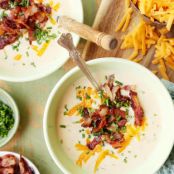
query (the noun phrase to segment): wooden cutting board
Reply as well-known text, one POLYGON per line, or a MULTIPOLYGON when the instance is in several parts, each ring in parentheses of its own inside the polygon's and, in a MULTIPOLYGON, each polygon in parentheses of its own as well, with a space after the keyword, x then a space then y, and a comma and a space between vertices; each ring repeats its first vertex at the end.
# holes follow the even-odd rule
MULTIPOLYGON (((116 33, 115 31, 123 16, 125 11, 125 1, 123 0, 102 0, 97 14, 95 20, 93 27, 99 30, 116 36, 119 42, 119 46, 121 44, 121 40, 122 36, 131 31, 133 27, 137 25, 140 21, 140 15, 136 12, 133 13, 132 17, 131 22, 127 31, 128 32, 121 33, 123 32, 118 32, 116 33)), ((112 51, 107 51, 88 41, 83 52, 83 59, 88 60, 103 57, 116 57, 125 58, 125 59, 129 57, 133 50, 131 49, 122 50, 118 48, 112 51)), ((146 55, 140 63, 145 66, 151 70, 157 70, 157 66, 156 66, 151 63, 154 56, 154 47, 151 47, 146 55)), ((167 70, 170 80, 174 82, 174 71, 167 69, 167 70)), ((156 74, 160 77, 160 73, 156 74)), ((137 56, 142 58, 142 55, 137 56)))

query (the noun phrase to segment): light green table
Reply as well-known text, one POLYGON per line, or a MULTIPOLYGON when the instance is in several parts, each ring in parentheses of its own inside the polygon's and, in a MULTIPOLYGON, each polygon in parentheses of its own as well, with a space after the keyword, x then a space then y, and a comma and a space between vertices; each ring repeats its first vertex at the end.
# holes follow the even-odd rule
MULTIPOLYGON (((4 89, 9 92, 16 101, 18 105, 20 112, 20 126, 18 131, 16 135, 10 143, 0 149, 0 150, 13 151, 20 153, 24 155, 33 161, 39 169, 41 174, 60 174, 62 173, 57 167, 52 160, 49 154, 44 140, 42 124, 43 120, 43 114, 45 105, 48 97, 51 91, 59 79, 66 73, 64 69, 61 68, 51 75, 43 79, 37 81, 24 83, 12 83, 0 81, 0 87, 4 89)), ((91 25, 95 16, 96 10, 96 5, 95 0, 82 0, 83 2, 85 23, 89 24, 91 25)), ((82 46, 84 43, 84 41, 81 41, 82 46)))

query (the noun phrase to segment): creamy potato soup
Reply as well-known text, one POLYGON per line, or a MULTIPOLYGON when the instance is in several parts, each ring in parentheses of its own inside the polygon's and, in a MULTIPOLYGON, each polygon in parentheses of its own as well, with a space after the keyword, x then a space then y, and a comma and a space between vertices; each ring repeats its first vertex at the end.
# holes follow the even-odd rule
MULTIPOLYGON (((94 147, 90 144, 94 138, 93 134, 92 136, 90 125, 89 127, 82 127, 82 121, 83 117, 77 112, 73 112, 74 106, 78 106, 82 99, 77 95, 77 90, 81 88, 82 89, 90 87, 90 89, 95 91, 91 85, 85 77, 79 79, 74 82, 67 90, 63 97, 61 102, 58 107, 57 118, 57 138, 61 143, 64 150, 67 156, 77 165, 78 165, 87 171, 87 173, 95 173, 105 174, 109 172, 109 174, 115 174, 115 172, 124 174, 125 173, 129 173, 130 170, 136 168, 136 166, 142 165, 149 157, 155 148, 157 144, 160 132, 161 123, 160 122, 160 108, 156 107, 159 105, 154 105, 151 103, 156 103, 158 102, 156 98, 151 98, 151 92, 146 86, 146 88, 141 85, 141 83, 135 84, 130 84, 126 78, 117 77, 115 73, 116 78, 114 84, 117 86, 121 81, 124 87, 126 85, 130 85, 131 89, 135 90, 138 96, 137 96, 142 107, 144 112, 143 116, 144 120, 139 127, 135 126, 135 113, 131 106, 121 106, 119 110, 125 111, 127 107, 128 109, 127 115, 131 116, 125 120, 127 120, 126 124, 118 130, 124 135, 125 141, 120 140, 119 144, 113 144, 110 134, 110 140, 103 139, 103 134, 108 134, 104 132, 102 135, 102 141, 94 147), (115 146, 120 144, 125 147, 115 146), (67 114, 71 111, 70 115, 67 114), (126 125, 133 125, 131 126, 127 126, 126 125), (131 134, 126 132, 131 132, 131 134)), ((92 96, 85 96, 89 99, 95 98, 95 102, 90 106, 95 110, 99 109, 101 103, 100 98, 95 97, 91 95, 92 96)), ((100 72, 97 73, 98 79, 102 85, 107 81, 105 76, 100 72)), ((129 90, 121 90, 121 95, 126 97, 130 97, 129 90)), ((114 73, 108 71, 106 74, 107 78, 114 73)), ((107 104, 106 100, 105 102, 106 106, 107 104)), ((110 133, 114 135, 112 131, 110 133)))

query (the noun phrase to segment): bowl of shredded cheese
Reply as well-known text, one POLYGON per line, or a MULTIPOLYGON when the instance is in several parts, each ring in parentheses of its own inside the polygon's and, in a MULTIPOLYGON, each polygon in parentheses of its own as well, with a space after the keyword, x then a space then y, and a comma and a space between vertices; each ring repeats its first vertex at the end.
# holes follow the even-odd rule
POLYGON ((161 26, 166 26, 167 30, 170 31, 174 23, 174 11, 173 13, 174 7, 174 2, 171 0, 134 0, 132 1, 142 14, 146 16, 153 22, 157 24, 161 24, 161 26))

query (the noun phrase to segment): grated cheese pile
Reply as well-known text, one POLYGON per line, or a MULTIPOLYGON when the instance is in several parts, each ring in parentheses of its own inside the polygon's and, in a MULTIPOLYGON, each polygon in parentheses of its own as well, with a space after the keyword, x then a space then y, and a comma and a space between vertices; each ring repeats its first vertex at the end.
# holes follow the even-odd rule
POLYGON ((152 63, 158 65, 158 68, 160 73, 163 78, 169 80, 169 78, 167 74, 167 71, 166 66, 170 68, 172 70, 174 70, 174 38, 170 38, 170 39, 165 37, 163 34, 159 39, 155 47, 156 49, 154 59, 152 63))
POLYGON ((126 35, 123 38, 123 42, 121 46, 121 49, 126 49, 133 48, 134 50, 132 54, 129 58, 130 60, 134 60, 138 55, 139 51, 141 51, 142 55, 145 55, 147 53, 147 49, 149 48, 156 43, 158 39, 158 35, 156 34, 155 29, 154 27, 147 24, 143 21, 141 21, 139 25, 126 35))
POLYGON ((134 0, 134 2, 138 7, 140 9, 141 13, 149 17, 150 17, 151 20, 154 21, 156 20, 162 23, 166 23, 166 28, 167 28, 169 32, 171 28, 174 23, 174 1, 172 0, 134 0))
MULTIPOLYGON (((174 38, 166 38, 165 36, 171 28, 174 23, 174 0, 133 0, 134 4, 138 5, 139 8, 142 14, 144 14, 150 17, 152 21, 157 20, 161 22, 167 22, 166 27, 157 30, 156 28, 144 22, 143 20, 122 38, 123 42, 122 41, 121 49, 132 49, 134 50, 132 54, 130 55, 129 59, 135 62, 140 62, 146 54, 148 50, 151 46, 155 46, 155 52, 154 59, 152 63, 157 66, 158 71, 156 70, 151 71, 155 74, 160 73, 161 77, 165 79, 170 80, 168 76, 167 69, 168 67, 172 70, 174 71, 174 38), (137 58, 140 52, 143 56, 139 58, 137 58)), ((131 15, 132 14, 130 6, 130 0, 125 0, 125 14, 122 19, 119 25, 116 29, 116 32, 120 31, 125 32, 129 26, 128 26, 125 24, 128 19, 131 15), (126 29, 124 26, 126 25, 126 29)), ((130 18, 128 23, 130 23, 130 18)))

